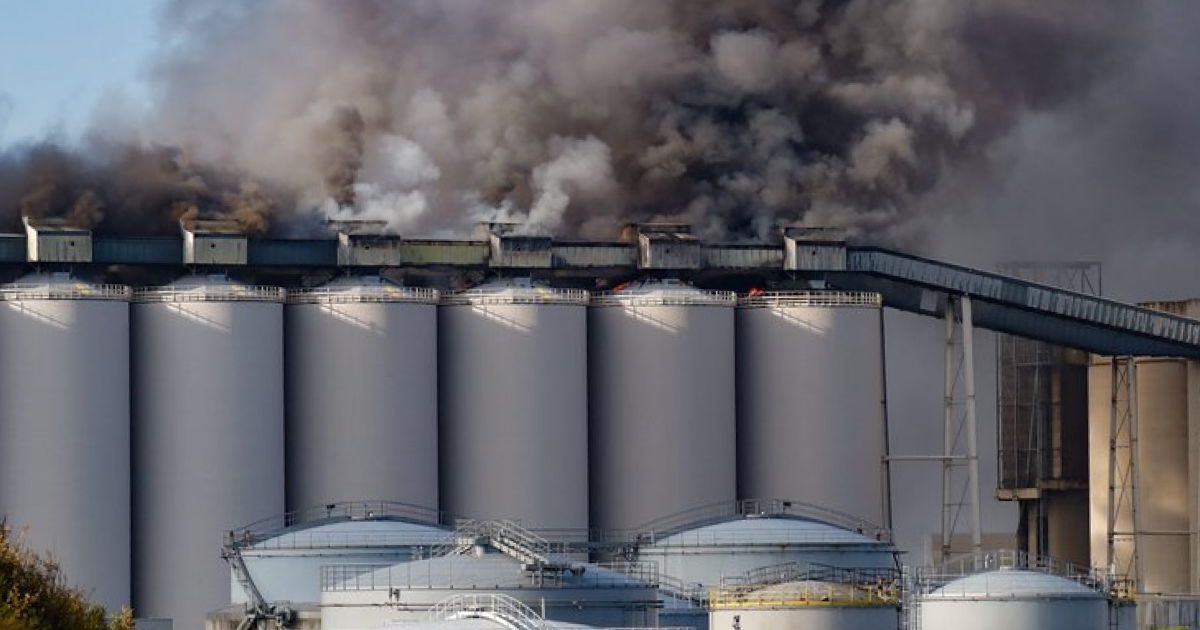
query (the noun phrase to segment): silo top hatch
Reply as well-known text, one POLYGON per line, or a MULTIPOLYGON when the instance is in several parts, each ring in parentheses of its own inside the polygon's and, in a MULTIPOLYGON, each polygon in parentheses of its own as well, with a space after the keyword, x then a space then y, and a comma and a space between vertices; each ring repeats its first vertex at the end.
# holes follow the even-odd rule
POLYGON ((249 285, 233 281, 224 276, 195 276, 182 279, 168 285, 159 287, 140 287, 133 292, 133 301, 137 303, 174 302, 267 302, 282 303, 287 296, 283 288, 249 285))

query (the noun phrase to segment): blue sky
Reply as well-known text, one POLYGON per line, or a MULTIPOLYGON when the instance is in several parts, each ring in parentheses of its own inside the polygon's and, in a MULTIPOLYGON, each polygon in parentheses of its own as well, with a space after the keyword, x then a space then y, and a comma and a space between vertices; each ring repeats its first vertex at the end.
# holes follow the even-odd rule
POLYGON ((158 0, 0 0, 0 148, 56 133, 67 139, 75 137, 84 127, 97 102, 108 96, 119 96, 134 104, 145 102, 148 97, 145 79, 157 44, 155 23, 158 0))

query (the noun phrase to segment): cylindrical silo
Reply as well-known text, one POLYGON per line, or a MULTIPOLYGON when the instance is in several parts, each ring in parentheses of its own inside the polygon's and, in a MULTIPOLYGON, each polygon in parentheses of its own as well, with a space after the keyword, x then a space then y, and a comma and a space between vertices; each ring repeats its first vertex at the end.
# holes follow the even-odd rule
POLYGON ((437 291, 398 286, 376 278, 345 278, 314 289, 290 292, 286 311, 287 475, 289 511, 359 499, 395 501, 433 508, 438 507, 437 418, 437 291))
POLYGON ((33 275, 0 288, 0 512, 14 528, 28 527, 24 543, 35 552, 49 551, 61 566, 67 581, 113 611, 130 603, 130 515, 129 288, 122 286, 90 284, 71 280, 66 274, 33 275))
POLYGON ((590 442, 593 527, 630 530, 655 519, 714 503, 731 503, 736 499, 734 345, 734 294, 703 291, 675 282, 645 282, 593 299, 589 314, 590 396, 590 442))
POLYGON ((1015 628, 1026 630, 1092 630, 1109 627, 1109 601, 1106 595, 1092 586, 1066 578, 1029 570, 1005 569, 962 577, 917 597, 919 627, 923 630, 997 630, 1015 628))
POLYGON ((737 314, 738 484, 741 498, 772 498, 797 500, 835 510, 874 523, 883 523, 883 478, 884 434, 882 422, 881 301, 879 294, 823 291, 761 294, 741 298, 737 314))
POLYGON ((443 298, 438 321, 441 508, 458 517, 518 520, 531 529, 585 529, 588 525, 586 292, 533 286, 527 282, 497 282, 443 298))
POLYGON ((218 551, 231 529, 284 511, 283 290, 239 284, 217 277, 186 279, 167 286, 135 290, 132 318, 134 497, 134 601, 140 617, 173 618, 176 628, 203 628, 205 614, 229 603, 228 570, 218 551))

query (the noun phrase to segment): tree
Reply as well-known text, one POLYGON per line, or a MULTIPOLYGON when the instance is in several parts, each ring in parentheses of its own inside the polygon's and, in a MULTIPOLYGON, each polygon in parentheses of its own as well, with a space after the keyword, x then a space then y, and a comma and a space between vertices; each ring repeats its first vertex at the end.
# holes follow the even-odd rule
POLYGON ((39 554, 25 548, 22 535, 13 536, 11 528, 4 519, 0 519, 0 630, 56 630, 68 628, 74 630, 135 630, 131 611, 126 608, 109 621, 104 607, 89 602, 83 593, 69 585, 59 566, 50 556, 39 554))

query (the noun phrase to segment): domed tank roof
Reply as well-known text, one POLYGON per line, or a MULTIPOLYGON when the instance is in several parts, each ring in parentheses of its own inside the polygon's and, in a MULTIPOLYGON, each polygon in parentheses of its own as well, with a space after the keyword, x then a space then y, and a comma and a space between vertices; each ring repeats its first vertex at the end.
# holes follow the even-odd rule
POLYGON ((807 602, 820 602, 836 605, 891 605, 895 603, 894 599, 885 598, 858 585, 817 580, 798 580, 768 586, 748 592, 744 596, 728 601, 724 607, 737 607, 737 601, 744 600, 747 604, 761 606, 767 604, 787 605, 790 603, 798 605, 807 602))
POLYGON ((792 518, 741 518, 679 532, 655 541, 650 547, 666 547, 696 545, 761 545, 765 544, 800 545, 887 545, 861 533, 813 520, 792 518))
POLYGON ((924 599, 935 600, 976 599, 1104 599, 1103 594, 1085 585, 1070 579, 1035 571, 1015 569, 1001 569, 980 573, 957 579, 925 595, 924 599))
POLYGON ((323 524, 298 529, 252 542, 245 548, 253 550, 352 547, 434 546, 446 538, 450 530, 435 525, 395 520, 368 520, 356 521, 350 520, 323 524))
MULTIPOLYGON (((405 630, 511 630, 510 627, 492 618, 476 617, 468 617, 449 620, 423 621, 406 622, 402 625, 405 630)), ((543 622, 539 621, 540 625, 547 630, 593 630, 594 626, 557 621, 547 620, 543 622)), ((396 630, 399 624, 391 624, 371 630, 396 630)))

